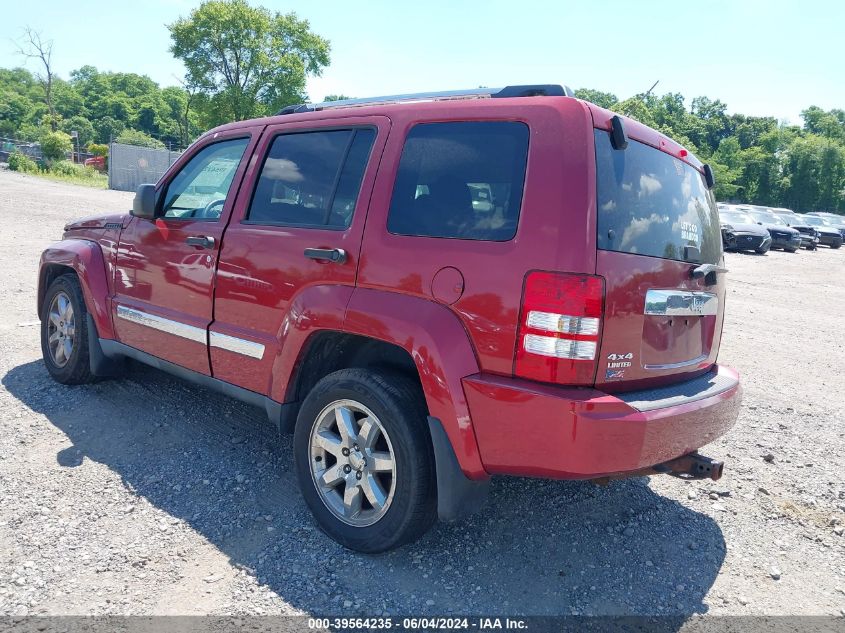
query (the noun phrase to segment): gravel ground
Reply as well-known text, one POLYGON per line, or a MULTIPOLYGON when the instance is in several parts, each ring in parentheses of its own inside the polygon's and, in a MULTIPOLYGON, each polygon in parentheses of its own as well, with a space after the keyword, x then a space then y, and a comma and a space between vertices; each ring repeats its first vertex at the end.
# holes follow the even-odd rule
POLYGON ((745 401, 736 429, 704 452, 727 463, 722 481, 687 483, 667 477, 632 479, 601 487, 587 483, 497 478, 487 510, 464 523, 437 526, 419 542, 375 558, 347 552, 316 529, 297 491, 288 436, 279 439, 261 411, 192 386, 149 368, 134 367, 126 378, 80 387, 63 387, 50 380, 41 362, 35 306, 38 255, 72 217, 130 207, 132 194, 87 189, 0 171, 0 530, 0 614, 446 614, 845 614, 845 496, 843 442, 845 288, 841 280, 845 250, 727 256, 730 285, 721 361, 737 367, 744 377, 745 401))

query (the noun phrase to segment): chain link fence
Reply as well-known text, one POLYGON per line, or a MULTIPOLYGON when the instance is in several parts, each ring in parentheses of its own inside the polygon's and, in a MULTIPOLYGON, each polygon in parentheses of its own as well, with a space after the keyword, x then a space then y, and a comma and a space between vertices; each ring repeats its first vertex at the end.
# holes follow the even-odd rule
POLYGON ((140 184, 149 183, 156 183, 165 172, 180 156, 182 152, 146 148, 142 147, 115 143, 110 143, 108 164, 109 188, 124 191, 135 191, 140 184))

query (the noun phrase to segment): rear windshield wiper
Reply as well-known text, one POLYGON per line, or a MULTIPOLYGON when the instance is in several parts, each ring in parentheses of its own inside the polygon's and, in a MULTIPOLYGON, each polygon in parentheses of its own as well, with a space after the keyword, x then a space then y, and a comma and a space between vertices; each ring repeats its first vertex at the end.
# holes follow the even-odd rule
POLYGON ((708 283, 712 278, 711 286, 715 281, 716 275, 722 273, 727 273, 728 269, 714 264, 708 263, 692 268, 690 271, 690 277, 694 279, 704 278, 708 278, 708 283))

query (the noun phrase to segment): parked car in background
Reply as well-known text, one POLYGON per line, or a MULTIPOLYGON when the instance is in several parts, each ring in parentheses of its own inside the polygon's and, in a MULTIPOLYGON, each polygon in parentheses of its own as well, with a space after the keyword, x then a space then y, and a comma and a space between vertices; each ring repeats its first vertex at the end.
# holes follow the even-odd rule
POLYGON ((106 158, 103 156, 95 156, 85 160, 83 164, 87 167, 92 167, 100 172, 105 171, 106 165, 106 158))
POLYGON ((827 219, 819 216, 801 215, 796 214, 804 221, 815 228, 819 235, 820 243, 832 249, 838 249, 842 246, 843 240, 843 235, 838 228, 829 223, 827 219))
POLYGON ((722 224, 720 228, 721 228, 722 241, 723 245, 723 250, 728 251, 735 250, 736 246, 736 235, 733 231, 732 228, 726 225, 722 224))
POLYGON ((816 216, 823 217, 830 225, 839 230, 845 241, 845 216, 826 212, 811 212, 806 214, 808 216, 816 216))
POLYGON ((294 432, 290 453, 305 502, 324 531, 347 548, 373 553, 390 549, 420 537, 437 518, 455 519, 482 504, 494 475, 606 480, 662 472, 684 477, 719 479, 724 465, 695 452, 728 431, 738 416, 742 389, 736 372, 718 362, 727 285, 712 170, 685 148, 645 125, 573 97, 571 90, 549 84, 295 105, 266 118, 230 123, 203 134, 155 184, 140 185, 131 210, 71 222, 40 259, 38 302, 45 369, 61 384, 81 384, 118 371, 127 357, 262 407, 281 430, 294 432))
POLYGON ((772 209, 773 214, 781 218, 788 226, 797 230, 801 233, 802 241, 802 247, 808 250, 815 250, 820 242, 819 234, 813 226, 805 221, 792 211, 787 209, 777 208, 772 209))
POLYGON ((801 233, 797 230, 788 226, 785 221, 775 214, 767 210, 761 210, 758 208, 753 208, 747 213, 756 223, 766 229, 769 233, 772 239, 772 243, 771 248, 780 248, 788 252, 795 252, 801 247, 802 243, 801 233))
POLYGON ((759 254, 766 254, 772 246, 772 238, 767 230, 761 226, 747 213, 736 208, 719 208, 720 222, 721 226, 731 232, 735 238, 732 246, 723 243, 723 247, 727 250, 741 251, 752 250, 759 254))

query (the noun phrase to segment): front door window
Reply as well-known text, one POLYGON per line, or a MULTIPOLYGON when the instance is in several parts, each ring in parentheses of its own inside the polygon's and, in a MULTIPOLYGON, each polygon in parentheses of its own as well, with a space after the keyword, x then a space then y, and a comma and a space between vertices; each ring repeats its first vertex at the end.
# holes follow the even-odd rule
POLYGON ((219 219, 230 187, 244 152, 249 142, 249 138, 240 138, 215 143, 200 150, 180 171, 169 184, 165 193, 162 214, 165 218, 184 219, 200 219, 215 220, 219 219))

